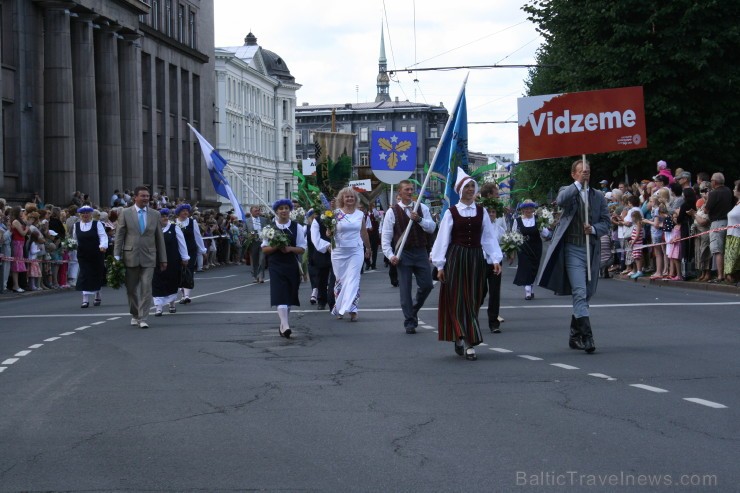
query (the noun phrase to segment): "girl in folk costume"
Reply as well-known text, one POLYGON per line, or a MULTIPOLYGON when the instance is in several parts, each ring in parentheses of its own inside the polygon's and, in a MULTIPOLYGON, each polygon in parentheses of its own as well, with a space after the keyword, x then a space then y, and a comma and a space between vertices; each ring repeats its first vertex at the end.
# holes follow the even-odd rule
MULTIPOLYGON (((521 216, 517 218, 512 226, 512 231, 519 231, 525 237, 525 241, 518 250, 518 262, 517 271, 513 283, 518 286, 524 286, 525 290, 525 300, 533 300, 534 294, 532 286, 536 279, 539 268, 542 251, 542 241, 535 216, 535 210, 537 206, 533 201, 527 199, 519 205, 521 216)), ((543 228, 543 235, 548 235, 549 233, 546 228, 543 228)))
POLYGON ((92 220, 93 207, 84 206, 76 210, 81 219, 73 225, 72 237, 77 243, 77 259, 79 266, 78 278, 75 286, 77 291, 82 291, 82 303, 81 308, 89 308, 89 295, 94 295, 93 305, 98 307, 101 303, 101 288, 105 282, 105 273, 104 256, 108 246, 108 236, 105 231, 103 224, 99 221, 92 220))
POLYGON ((483 341, 478 318, 478 312, 484 298, 487 275, 486 270, 491 268, 497 275, 501 273, 500 263, 503 257, 489 218, 481 206, 474 203, 478 190, 478 184, 462 170, 458 169, 455 190, 460 196, 460 201, 445 214, 439 226, 439 231, 431 252, 432 263, 438 270, 438 278, 441 282, 438 314, 439 340, 455 342, 455 352, 469 360, 477 359, 474 347, 483 341))
POLYGON ((169 221, 170 209, 165 208, 160 209, 161 219, 160 225, 163 233, 167 258, 167 266, 166 270, 155 269, 152 282, 152 292, 155 309, 155 316, 162 316, 164 306, 169 305, 169 313, 176 313, 175 303, 177 299, 178 291, 180 284, 182 268, 188 266, 190 258, 184 234, 182 229, 169 221))
POLYGON ((292 200, 286 199, 280 199, 273 204, 273 209, 276 213, 275 222, 270 226, 287 237, 287 246, 276 247, 270 246, 271 240, 265 237, 262 242, 262 249, 265 255, 269 256, 270 290, 271 305, 276 306, 280 322, 279 334, 283 337, 290 338, 292 331, 289 325, 290 306, 300 306, 298 294, 301 278, 299 263, 299 256, 302 256, 307 246, 305 227, 290 220, 290 213, 293 208, 292 200))
POLYGON ((371 250, 366 225, 364 213, 357 208, 358 202, 358 196, 352 187, 346 187, 338 192, 336 203, 338 207, 334 212, 336 220, 336 231, 326 233, 329 237, 334 236, 334 246, 331 250, 332 265, 336 280, 334 289, 335 299, 335 305, 331 313, 341 320, 346 313, 350 313, 350 321, 356 321, 358 308, 357 304, 359 297, 361 271, 364 259, 369 259, 371 250), (363 255, 363 244, 365 249, 363 255))
MULTIPOLYGON (((195 219, 190 217, 191 213, 191 205, 184 203, 177 206, 175 210, 176 224, 183 234, 187 248, 188 268, 193 276, 196 268, 197 258, 204 254, 207 250, 203 241, 199 226, 195 219)), ((191 302, 190 296, 193 289, 181 288, 181 295, 180 304, 186 304, 191 302)))

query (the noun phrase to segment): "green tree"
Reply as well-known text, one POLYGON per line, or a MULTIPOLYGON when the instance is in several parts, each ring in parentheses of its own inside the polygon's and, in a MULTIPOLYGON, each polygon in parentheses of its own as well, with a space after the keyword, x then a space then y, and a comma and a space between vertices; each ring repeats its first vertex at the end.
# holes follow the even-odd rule
MULTIPOLYGON (((656 161, 664 158, 673 169, 680 167, 693 173, 723 171, 728 182, 740 178, 738 159, 738 136, 740 132, 740 11, 740 0, 676 0, 669 2, 650 0, 532 0, 523 7, 545 40, 537 55, 538 68, 530 70, 527 95, 536 95, 635 86, 644 86, 648 148, 589 156, 592 166, 592 180, 622 180, 626 173, 631 181, 652 177, 656 172, 656 161)), ((570 163, 578 157, 523 163, 517 171, 517 188, 528 188, 539 178, 536 194, 541 201, 549 190, 569 181, 570 163)))

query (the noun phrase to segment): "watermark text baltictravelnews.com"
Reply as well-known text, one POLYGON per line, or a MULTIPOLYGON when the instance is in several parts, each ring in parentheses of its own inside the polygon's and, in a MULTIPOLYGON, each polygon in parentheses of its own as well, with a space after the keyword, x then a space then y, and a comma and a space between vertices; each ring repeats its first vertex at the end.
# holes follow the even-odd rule
POLYGON ((612 486, 623 487, 630 486, 675 487, 718 487, 718 479, 716 475, 710 474, 641 474, 624 472, 612 473, 586 473, 579 471, 566 471, 562 472, 546 471, 531 473, 524 471, 516 471, 516 486, 592 486, 597 487, 612 486))

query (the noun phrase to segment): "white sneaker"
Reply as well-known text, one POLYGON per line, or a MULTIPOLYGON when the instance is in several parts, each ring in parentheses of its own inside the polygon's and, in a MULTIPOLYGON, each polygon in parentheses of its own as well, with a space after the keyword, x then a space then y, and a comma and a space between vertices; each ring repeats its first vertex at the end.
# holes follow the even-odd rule
POLYGON ((140 321, 138 325, 139 325, 139 328, 145 329, 150 327, 146 321, 140 321))
POLYGON ((133 326, 138 326, 139 324, 139 323, 138 319, 134 318, 132 318, 130 322, 130 325, 133 326))

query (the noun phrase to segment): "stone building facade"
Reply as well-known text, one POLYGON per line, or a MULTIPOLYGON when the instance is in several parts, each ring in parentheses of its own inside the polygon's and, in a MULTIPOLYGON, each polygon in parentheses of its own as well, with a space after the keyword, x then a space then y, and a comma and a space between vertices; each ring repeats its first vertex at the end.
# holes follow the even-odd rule
POLYGON ((130 188, 143 183, 169 196, 200 200, 215 197, 196 139, 185 125, 189 122, 207 138, 213 139, 214 47, 213 0, 4 0, 0 5, 0 24, 2 44, 2 135, 0 159, 0 195, 20 201, 39 191, 46 202, 65 206, 76 189, 88 194, 94 204, 108 205, 112 190, 130 188))
POLYGON ((260 198, 268 203, 280 198, 290 197, 296 186, 296 181, 292 173, 296 166, 295 141, 295 120, 296 92, 301 86, 295 80, 282 57, 258 45, 256 36, 250 32, 242 46, 219 48, 215 50, 217 138, 214 146, 228 162, 231 168, 225 174, 237 198, 244 204, 260 204, 260 198))

